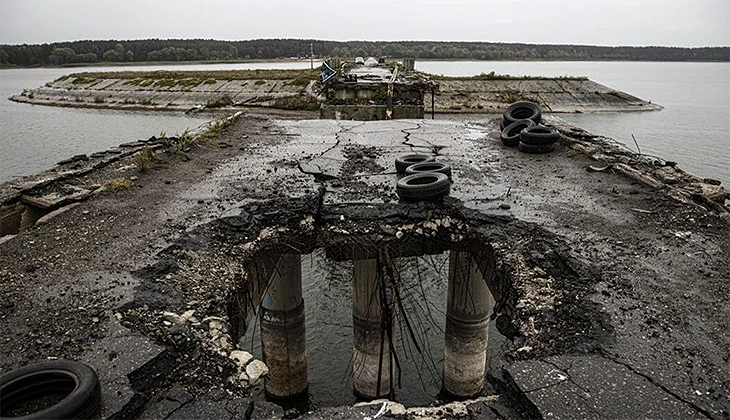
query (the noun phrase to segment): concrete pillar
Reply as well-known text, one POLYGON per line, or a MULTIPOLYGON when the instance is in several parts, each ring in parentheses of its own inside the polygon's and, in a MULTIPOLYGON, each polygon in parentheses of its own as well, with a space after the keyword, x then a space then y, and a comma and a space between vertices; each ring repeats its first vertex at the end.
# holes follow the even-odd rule
POLYGON ((354 389, 356 394, 364 398, 373 399, 388 396, 391 388, 391 362, 390 341, 386 332, 386 320, 382 306, 388 303, 382 301, 381 283, 377 278, 377 262, 374 258, 367 260, 355 260, 354 265, 353 304, 354 347, 353 360, 354 389))
POLYGON ((485 383, 486 357, 488 338, 488 329, 491 295, 477 265, 468 252, 451 251, 449 259, 449 274, 445 336, 443 390, 445 394, 458 398, 465 398, 475 396, 483 390, 485 383))
POLYGON ((263 361, 269 369, 269 377, 266 383, 265 390, 267 395, 274 398, 286 398, 305 393, 308 387, 304 306, 302 295, 301 260, 300 255, 284 254, 279 259, 271 275, 268 286, 261 303, 260 319, 263 361))

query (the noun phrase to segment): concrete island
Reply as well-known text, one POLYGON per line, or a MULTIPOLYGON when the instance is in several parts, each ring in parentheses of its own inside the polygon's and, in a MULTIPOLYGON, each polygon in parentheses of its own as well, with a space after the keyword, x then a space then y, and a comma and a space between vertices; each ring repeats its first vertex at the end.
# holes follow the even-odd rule
MULTIPOLYGON (((71 107, 187 111, 238 109, 262 109, 285 112, 297 111, 306 115, 316 115, 321 110, 323 117, 330 118, 327 107, 320 106, 338 100, 351 100, 363 107, 384 101, 386 95, 384 82, 371 90, 358 87, 359 97, 326 97, 318 78, 319 70, 246 70, 242 71, 186 71, 79 73, 62 77, 39 88, 28 90, 11 97, 13 101, 35 104, 71 107)), ((445 77, 412 72, 408 76, 396 75, 403 87, 415 83, 425 97, 425 112, 445 113, 500 113, 511 103, 521 100, 528 100, 540 104, 547 112, 560 113, 619 111, 645 111, 660 110, 661 106, 607 87, 583 77, 546 78, 542 77, 518 77, 490 74, 468 77, 445 77)), ((357 75, 359 69, 351 69, 348 73, 357 75)), ((392 75, 392 67, 387 67, 384 71, 392 75)), ((373 68, 367 67, 371 77, 373 68)), ((403 98, 404 106, 409 98, 403 98)), ((360 82, 369 80, 361 77, 360 82)))
MULTIPOLYGON (((616 108, 657 109, 655 105, 585 80, 414 80, 421 95, 421 118, 379 120, 379 111, 361 119, 306 119, 264 114, 264 107, 287 108, 280 104, 333 100, 349 86, 320 96, 316 81, 267 76, 241 78, 176 75, 154 80, 152 76, 74 75, 13 98, 33 103, 190 109, 228 98, 220 108, 259 104, 217 119, 199 131, 129 142, 108 151, 66 159, 50 171, 0 184, 0 365, 4 372, 47 357, 79 360, 93 367, 100 378, 102 418, 455 418, 728 418, 730 414, 730 336, 726 332, 730 311, 730 228, 726 189, 716 181, 687 174, 671 162, 634 153, 612 140, 567 124, 552 113, 616 108), (300 259, 317 251, 333 261, 353 261, 353 316, 353 391, 367 401, 352 406, 303 408, 250 397, 263 380, 267 395, 285 400, 307 392, 307 364, 300 259), (399 287, 398 260, 448 253, 443 392, 427 407, 407 407, 390 399, 393 390, 392 317, 409 287, 399 287), (502 111, 511 102, 528 99, 543 106, 542 124, 557 129, 561 137, 551 154, 525 154, 500 142, 501 118, 486 114, 502 111), (396 195, 396 158, 413 153, 425 154, 451 166, 450 194, 436 201, 403 201, 396 195), (239 346, 239 340, 259 319, 265 360, 255 360, 239 346), (475 112, 468 119, 427 119, 430 82, 439 84, 435 110, 475 112), (485 360, 491 322, 505 339, 498 360, 485 360)), ((390 87, 382 98, 379 84, 352 102, 328 105, 379 108, 392 118, 408 87, 390 87)), ((340 117, 361 111, 337 107, 340 117)))

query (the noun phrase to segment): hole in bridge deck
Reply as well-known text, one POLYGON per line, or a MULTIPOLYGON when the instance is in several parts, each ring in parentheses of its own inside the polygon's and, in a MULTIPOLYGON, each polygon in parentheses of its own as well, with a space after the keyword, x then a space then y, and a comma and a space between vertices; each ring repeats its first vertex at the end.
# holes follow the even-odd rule
MULTIPOLYGON (((401 309, 391 291, 389 296, 393 317, 393 347, 401 369, 399 385, 397 369, 393 363, 393 377, 394 399, 408 406, 425 405, 434 401, 442 388, 447 295, 449 275, 449 251, 438 254, 392 259, 399 277, 401 309), (408 330, 403 314, 408 317, 413 335, 408 330), (412 335, 418 344, 414 345, 412 335), (421 349, 420 355, 416 347, 421 349)), ((301 276, 305 313, 308 374, 308 400, 304 405, 316 407, 350 404, 357 400, 353 392, 353 287, 354 261, 334 261, 325 255, 324 249, 319 248, 310 254, 301 255, 301 276)), ((262 357, 259 317, 251 320, 247 331, 240 341, 240 346, 258 358, 262 357)), ((489 322, 488 366, 501 359, 501 348, 506 339, 496 330, 494 322, 489 322)), ((263 387, 256 397, 264 398, 263 387)))

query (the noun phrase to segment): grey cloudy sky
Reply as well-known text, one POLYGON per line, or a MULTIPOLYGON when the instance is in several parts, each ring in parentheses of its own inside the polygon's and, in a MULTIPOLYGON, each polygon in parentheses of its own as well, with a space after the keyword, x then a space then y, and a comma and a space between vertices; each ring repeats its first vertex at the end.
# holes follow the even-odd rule
POLYGON ((50 42, 89 39, 204 38, 231 40, 262 38, 311 38, 333 40, 448 40, 565 44, 616 45, 711 46, 730 46, 730 0, 378 0, 319 0, 315 1, 283 0, 0 0, 0 43, 13 44, 50 42))

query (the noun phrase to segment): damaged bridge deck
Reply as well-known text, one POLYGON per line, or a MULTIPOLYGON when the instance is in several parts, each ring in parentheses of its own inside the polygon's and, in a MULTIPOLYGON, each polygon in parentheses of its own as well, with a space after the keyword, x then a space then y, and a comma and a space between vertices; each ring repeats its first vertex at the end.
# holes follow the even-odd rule
MULTIPOLYGON (((503 146, 498 137, 498 121, 401 120, 372 122, 321 120, 275 120, 241 116, 224 134, 226 149, 197 147, 185 161, 165 156, 149 172, 137 173, 126 159, 77 180, 78 187, 116 177, 138 177, 130 190, 103 192, 38 227, 1 244, 0 365, 4 371, 44 357, 68 357, 88 362, 101 373, 104 414, 147 418, 219 417, 224 414, 263 419, 284 416, 280 408, 246 399, 246 389, 230 380, 237 368, 229 356, 247 323, 239 298, 250 276, 244 263, 272 246, 301 247, 300 253, 321 246, 334 258, 352 238, 389 249, 392 244, 481 251, 494 265, 495 321, 500 332, 510 339, 502 370, 488 372, 487 397, 467 403, 458 416, 476 418, 532 416, 607 418, 727 418, 730 401, 730 338, 725 332, 730 313, 730 229, 727 221, 697 204, 683 202, 616 171, 587 172, 586 146, 565 135, 553 154, 529 155, 503 146), (394 158, 411 152, 430 153, 453 168, 452 194, 439 204, 398 202, 394 158), (182 313, 192 309, 200 322, 165 323, 164 312, 182 313), (229 327, 212 331, 212 320, 224 320, 229 327)), ((308 413, 305 418, 348 416, 352 407, 308 413)), ((373 415, 377 408, 359 410, 356 415, 373 415)))

